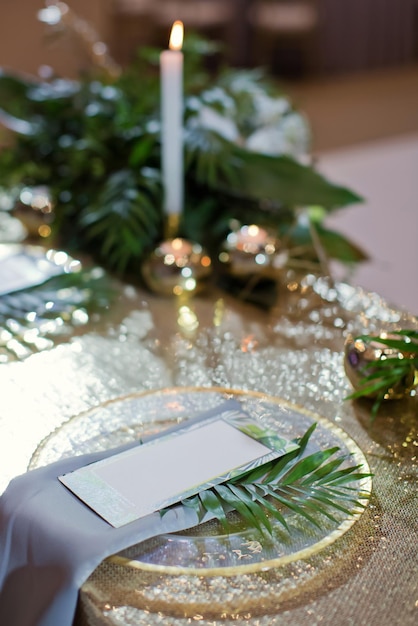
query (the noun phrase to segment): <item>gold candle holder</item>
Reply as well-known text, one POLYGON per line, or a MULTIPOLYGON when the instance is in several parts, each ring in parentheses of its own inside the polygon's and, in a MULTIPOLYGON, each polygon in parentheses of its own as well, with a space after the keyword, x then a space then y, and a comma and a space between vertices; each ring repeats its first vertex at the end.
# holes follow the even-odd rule
POLYGON ((179 215, 168 215, 165 232, 166 237, 153 251, 143 263, 142 268, 142 273, 145 283, 152 292, 168 296, 178 296, 191 295, 202 291, 205 287, 212 272, 212 264, 211 259, 200 244, 177 236, 179 223, 179 215))
POLYGON ((275 265, 281 245, 278 239, 263 227, 253 224, 249 225, 241 225, 234 228, 227 237, 218 256, 221 266, 226 273, 237 278, 244 278, 249 276, 260 275, 266 276, 272 271, 277 271, 275 265))
POLYGON ((179 230, 180 218, 179 214, 175 213, 167 214, 167 218, 165 223, 164 236, 165 240, 170 240, 176 238, 178 234, 179 230))

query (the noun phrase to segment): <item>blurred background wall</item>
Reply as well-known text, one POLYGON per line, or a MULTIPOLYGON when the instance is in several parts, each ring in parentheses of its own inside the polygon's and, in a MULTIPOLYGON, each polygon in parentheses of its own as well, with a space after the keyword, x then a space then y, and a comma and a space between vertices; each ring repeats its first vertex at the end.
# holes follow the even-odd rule
MULTIPOLYGON (((40 0, 0 0, 0 67, 37 75, 39 67, 46 65, 51 66, 58 75, 73 77, 89 63, 88 56, 73 38, 67 35, 60 36, 59 32, 54 33, 50 28, 38 20, 37 15, 39 10, 45 8, 47 3, 40 0)), ((111 8, 114 0, 71 0, 68 4, 76 13, 93 25, 101 37, 106 40, 111 37, 112 32, 111 21, 111 8)))
MULTIPOLYGON (((165 46, 171 24, 176 19, 183 19, 187 28, 225 42, 225 60, 237 66, 265 65, 279 75, 292 79, 366 71, 379 68, 404 66, 418 61, 418 0, 68 0, 69 7, 93 26, 100 38, 107 42, 114 57, 122 64, 128 63, 141 45, 165 46)), ((87 54, 68 35, 52 37, 50 29, 38 21, 37 12, 47 4, 41 0, 0 0, 0 66, 35 74, 41 65, 51 65, 58 74, 72 77, 88 64, 87 54)))

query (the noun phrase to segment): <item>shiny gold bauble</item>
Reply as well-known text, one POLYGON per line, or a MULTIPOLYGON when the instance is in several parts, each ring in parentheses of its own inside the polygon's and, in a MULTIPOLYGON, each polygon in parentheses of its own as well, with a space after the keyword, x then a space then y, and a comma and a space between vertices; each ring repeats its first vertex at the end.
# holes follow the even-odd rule
POLYGON ((159 244, 143 263, 142 268, 142 274, 146 285, 153 292, 161 295, 174 296, 182 296, 186 294, 193 294, 201 291, 206 285, 212 271, 212 265, 211 260, 200 244, 182 238, 178 237, 165 240, 159 244))
MULTIPOLYGON (((364 385, 363 378, 373 373, 373 364, 381 360, 391 359, 394 360, 411 358, 408 352, 396 349, 379 342, 379 338, 394 338, 399 339, 399 336, 391 335, 387 333, 383 333, 375 336, 371 336, 369 341, 360 338, 348 337, 345 343, 344 356, 344 366, 346 374, 352 385, 355 390, 358 390, 364 385)), ((411 366, 404 377, 391 387, 387 389, 384 395, 384 399, 400 399, 409 395, 416 383, 416 373, 412 361, 411 366)), ((377 396, 377 393, 372 393, 367 396, 373 398, 377 396)))
POLYGON ((26 187, 21 190, 18 200, 13 210, 13 215, 23 224, 30 238, 48 238, 51 234, 51 226, 55 216, 51 197, 48 189, 42 185, 35 187, 26 187))
POLYGON ((264 228, 254 224, 240 226, 231 231, 223 244, 218 257, 222 270, 226 273, 237 278, 241 278, 253 275, 266 275, 273 269, 277 269, 279 265, 280 242, 274 235, 264 228))

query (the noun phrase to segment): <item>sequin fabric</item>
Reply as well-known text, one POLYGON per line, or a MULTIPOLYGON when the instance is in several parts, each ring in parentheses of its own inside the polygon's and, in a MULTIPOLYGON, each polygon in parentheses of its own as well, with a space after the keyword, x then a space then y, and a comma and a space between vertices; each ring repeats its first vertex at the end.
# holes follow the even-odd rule
MULTIPOLYGON (((365 513, 340 540, 305 559, 252 574, 204 577, 131 569, 109 561, 99 567, 81 589, 76 626, 184 626, 198 622, 205 626, 231 626, 237 622, 248 626, 287 625, 371 626, 380 624, 413 626, 418 617, 416 538, 417 534, 416 498, 418 405, 416 396, 385 404, 376 420, 370 421, 370 403, 345 401, 351 389, 343 368, 343 348, 346 335, 404 327, 418 328, 417 318, 389 307, 378 295, 309 275, 300 279, 290 275, 283 278, 277 307, 267 312, 216 291, 185 301, 161 298, 121 284, 118 302, 109 310, 53 343, 53 347, 1 365, 0 454, 2 491, 10 478, 32 465, 48 462, 60 455, 84 452, 80 442, 94 440, 95 445, 108 445, 108 432, 115 433, 115 444, 136 436, 135 427, 118 428, 124 415, 115 414, 115 427, 108 427, 101 437, 99 418, 87 422, 74 417, 122 396, 169 388, 216 387, 260 392, 302 406, 341 428, 362 450, 374 475, 372 497, 365 513), (64 431, 67 448, 62 448, 64 431)), ((240 547, 242 558, 252 550, 240 547)))

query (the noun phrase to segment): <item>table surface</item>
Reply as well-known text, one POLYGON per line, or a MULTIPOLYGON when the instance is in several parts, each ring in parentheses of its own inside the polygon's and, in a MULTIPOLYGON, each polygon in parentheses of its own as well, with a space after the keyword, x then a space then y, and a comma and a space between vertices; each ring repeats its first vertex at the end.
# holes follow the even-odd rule
POLYGON ((184 626, 194 619, 207 626, 219 623, 228 626, 238 622, 250 626, 325 624, 331 626, 384 624, 408 626, 416 623, 416 445, 417 409, 416 398, 386 405, 376 422, 370 421, 370 404, 344 401, 350 387, 343 368, 343 343, 347 334, 405 325, 418 327, 417 320, 388 306, 380 297, 344 284, 334 286, 324 279, 305 278, 296 285, 283 280, 278 305, 267 313, 216 290, 182 303, 121 285, 118 299, 111 309, 62 344, 21 361, 1 366, 0 455, 2 489, 13 475, 24 472, 36 448, 51 434, 74 416, 117 397, 128 394, 173 387, 218 387, 261 392, 303 406, 343 429, 362 449, 374 474, 372 499, 360 524, 356 524, 348 541, 334 545, 331 552, 321 552, 311 561, 293 563, 293 571, 273 570, 259 573, 254 581, 241 576, 206 581, 152 575, 106 562, 86 581, 81 590, 76 625, 125 626, 130 624, 184 626), (235 613, 207 614, 190 601, 199 590, 207 600, 227 593, 233 587, 241 603, 235 613), (279 578, 288 595, 274 603, 279 578), (263 593, 251 596, 250 590, 262 584, 263 593), (196 585, 184 601, 186 585, 196 585), (163 601, 169 589, 171 602, 163 601))

